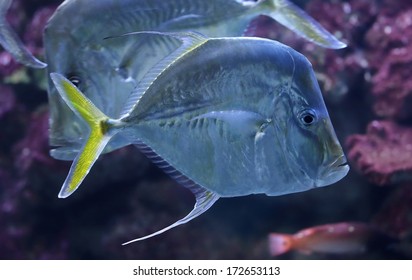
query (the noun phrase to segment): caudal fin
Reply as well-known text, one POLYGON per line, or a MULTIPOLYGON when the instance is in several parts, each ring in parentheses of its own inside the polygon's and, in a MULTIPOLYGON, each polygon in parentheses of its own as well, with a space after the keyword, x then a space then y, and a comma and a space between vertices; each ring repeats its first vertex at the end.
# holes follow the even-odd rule
POLYGON ((36 58, 28 51, 17 35, 12 29, 6 20, 6 14, 11 4, 11 0, 0 0, 0 45, 13 56, 15 60, 27 66, 35 68, 45 68, 47 65, 36 58))
POLYGON ((59 93, 62 98, 76 115, 77 115, 87 123, 90 129, 90 133, 85 143, 77 156, 73 162, 71 168, 59 194, 59 198, 65 198, 72 194, 77 189, 84 179, 110 139, 116 134, 116 130, 112 129, 116 124, 117 121, 110 119, 103 113, 66 78, 57 73, 51 73, 51 78, 55 85, 59 93))
POLYGON ((282 234, 273 233, 269 234, 269 249, 270 255, 275 256, 277 256, 285 253, 289 251, 292 247, 292 237, 291 235, 283 234, 282 234))
POLYGON ((294 4, 287 0, 268 0, 262 3, 262 5, 268 5, 267 15, 271 17, 281 24, 290 29, 302 37, 320 46, 333 49, 338 49, 345 48, 347 45, 339 40, 324 28, 304 11, 294 4))

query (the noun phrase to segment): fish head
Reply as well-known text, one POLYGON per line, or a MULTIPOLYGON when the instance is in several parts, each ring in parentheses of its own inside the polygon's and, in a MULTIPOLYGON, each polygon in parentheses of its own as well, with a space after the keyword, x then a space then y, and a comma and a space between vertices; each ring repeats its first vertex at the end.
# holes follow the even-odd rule
POLYGON ((320 187, 332 184, 340 180, 348 173, 349 169, 345 155, 334 130, 316 78, 310 62, 302 55, 296 52, 290 52, 292 60, 292 77, 285 88, 281 98, 281 106, 286 107, 275 110, 286 112, 280 115, 280 120, 276 122, 285 136, 284 140, 284 156, 288 159, 289 169, 294 176, 300 183, 295 191, 301 191, 316 187, 320 187))

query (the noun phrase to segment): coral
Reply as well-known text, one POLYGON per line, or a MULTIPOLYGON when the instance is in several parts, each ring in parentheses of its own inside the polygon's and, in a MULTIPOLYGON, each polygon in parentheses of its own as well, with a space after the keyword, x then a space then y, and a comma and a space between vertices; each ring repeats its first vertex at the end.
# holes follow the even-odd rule
POLYGON ((306 8, 308 13, 312 14, 317 21, 328 30, 340 37, 347 42, 350 50, 362 46, 364 34, 371 23, 373 22, 377 15, 378 11, 378 7, 376 1, 361 0, 341 1, 326 1, 317 0, 309 2, 306 8))
POLYGON ((35 164, 40 164, 52 166, 56 163, 48 154, 49 147, 48 142, 48 126, 49 116, 48 111, 43 109, 32 114, 28 120, 28 126, 26 129, 25 135, 22 140, 16 143, 13 148, 14 154, 14 162, 16 166, 21 172, 25 172, 31 168, 35 164))
POLYGON ((30 51, 36 56, 43 55, 43 41, 42 43, 43 35, 43 30, 48 20, 54 12, 57 6, 54 5, 43 7, 38 9, 34 14, 31 21, 27 24, 23 38, 26 43, 27 41, 27 46, 30 51))
POLYGON ((374 73, 371 80, 372 88, 371 92, 374 99, 374 111, 378 116, 398 120, 406 120, 412 118, 412 112, 409 108, 412 101, 412 83, 409 78, 412 68, 412 49, 410 41, 412 37, 412 7, 394 15, 379 17, 368 32, 366 36, 366 44, 369 49, 368 60, 374 73))
POLYGON ((348 157, 350 161, 354 166, 358 170, 372 182, 378 185, 394 184, 405 181, 412 180, 412 127, 408 127, 402 126, 390 121, 373 121, 368 126, 366 135, 352 135, 347 139, 346 144, 349 150, 348 157))
POLYGON ((3 85, 0 85, 0 120, 8 113, 14 110, 16 106, 16 99, 14 93, 11 88, 3 85))

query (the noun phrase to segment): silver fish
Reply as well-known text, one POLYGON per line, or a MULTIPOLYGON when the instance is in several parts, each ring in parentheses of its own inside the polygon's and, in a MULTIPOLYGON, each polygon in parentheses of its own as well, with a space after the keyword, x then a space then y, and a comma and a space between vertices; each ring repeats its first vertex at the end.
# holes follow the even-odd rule
POLYGON ((119 118, 113 119, 103 113, 68 80, 58 73, 52 73, 51 77, 61 97, 73 111, 88 124, 90 131, 88 138, 73 163, 59 196, 67 197, 77 189, 111 138, 118 134, 142 150, 154 162, 196 195, 196 203, 193 210, 187 216, 168 227, 150 235, 132 241, 141 240, 158 234, 194 218, 206 211, 220 197, 233 197, 253 194, 280 195, 303 191, 331 184, 343 178, 349 170, 344 154, 334 131, 311 65, 305 57, 291 48, 272 40, 253 38, 206 38, 196 33, 171 33, 142 32, 128 35, 132 37, 161 36, 164 40, 177 38, 182 42, 179 48, 149 71, 132 93, 119 118))
MULTIPOLYGON (((90 100, 107 115, 114 118, 118 117, 130 93, 146 72, 154 66, 157 62, 176 48, 176 42, 163 43, 161 38, 152 38, 147 42, 132 40, 104 40, 105 37, 120 35, 126 33, 140 31, 198 31, 210 37, 237 36, 242 34, 252 19, 261 14, 269 16, 293 30, 305 38, 322 46, 332 48, 342 48, 347 46, 338 40, 298 7, 286 0, 262 0, 258 1, 246 0, 149 0, 125 0, 121 1, 105 0, 96 1, 82 0, 67 0, 59 7, 46 26, 44 36, 44 41, 49 73, 56 72, 63 74, 75 83, 90 100), (116 91, 116 98, 111 94, 116 91)), ((51 150, 51 156, 59 159, 72 160, 78 152, 84 140, 82 136, 87 129, 75 116, 58 95, 51 80, 49 80, 50 124, 50 144, 58 148, 51 150)), ((105 149, 109 151, 124 146, 125 141, 116 136, 105 149)))
POLYGON ((11 4, 12 0, 0 0, 0 45, 7 51, 12 55, 15 60, 27 66, 35 68, 43 68, 47 66, 47 65, 36 58, 28 51, 17 35, 12 29, 6 20, 6 14, 11 4))

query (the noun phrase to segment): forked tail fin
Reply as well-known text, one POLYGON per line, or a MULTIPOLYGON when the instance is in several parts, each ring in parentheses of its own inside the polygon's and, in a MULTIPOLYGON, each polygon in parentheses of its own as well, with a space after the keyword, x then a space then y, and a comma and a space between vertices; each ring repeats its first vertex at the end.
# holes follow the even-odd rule
POLYGON ((339 40, 333 35, 320 25, 321 24, 314 19, 296 5, 287 0, 268 0, 262 1, 261 5, 264 5, 266 10, 265 15, 269 16, 281 24, 290 29, 302 37, 320 46, 333 49, 338 49, 345 48, 347 45, 339 40))
POLYGON ((65 198, 72 194, 77 189, 84 179, 110 139, 119 131, 113 128, 120 124, 120 122, 109 118, 103 113, 66 78, 61 75, 56 73, 52 73, 51 77, 59 93, 62 98, 76 115, 77 115, 87 123, 90 129, 90 133, 85 143, 77 156, 73 162, 71 168, 59 194, 59 198, 65 198))
POLYGON ((47 65, 36 58, 28 51, 17 35, 12 29, 6 20, 6 14, 11 4, 11 0, 1 0, 0 3, 0 45, 13 56, 15 60, 27 66, 35 68, 45 68, 47 65))

